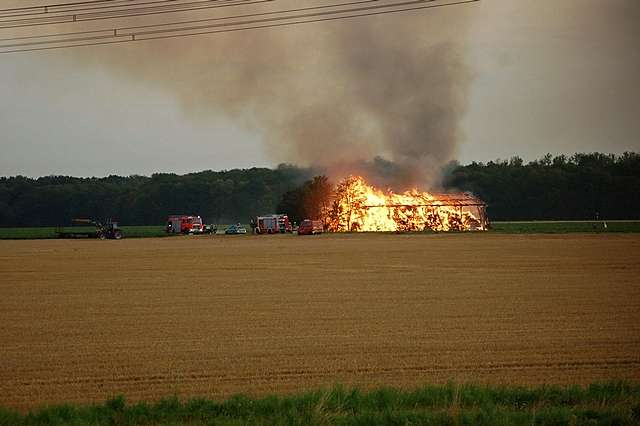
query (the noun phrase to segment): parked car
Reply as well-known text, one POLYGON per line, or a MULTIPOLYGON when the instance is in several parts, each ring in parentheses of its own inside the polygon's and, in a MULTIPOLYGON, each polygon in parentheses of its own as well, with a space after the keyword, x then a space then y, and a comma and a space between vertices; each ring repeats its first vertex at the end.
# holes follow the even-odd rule
POLYGON ((298 235, 306 235, 321 234, 323 231, 323 226, 322 221, 318 220, 304 219, 298 228, 298 235))
POLYGON ((216 234, 217 232, 217 226, 210 224, 208 225, 204 225, 203 229, 203 233, 208 234, 216 234))
POLYGON ((234 224, 236 225, 231 225, 225 229, 225 234, 246 234, 247 232, 246 228, 239 224, 234 224))

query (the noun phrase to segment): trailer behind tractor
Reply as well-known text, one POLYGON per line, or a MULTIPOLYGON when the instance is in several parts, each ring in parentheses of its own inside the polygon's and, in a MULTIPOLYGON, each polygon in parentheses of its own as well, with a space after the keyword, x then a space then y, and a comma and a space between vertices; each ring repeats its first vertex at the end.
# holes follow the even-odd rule
POLYGON ((56 234, 58 238, 88 238, 111 239, 119 240, 125 237, 117 221, 109 220, 104 223, 91 219, 73 219, 70 227, 65 227, 61 226, 56 229, 56 234))

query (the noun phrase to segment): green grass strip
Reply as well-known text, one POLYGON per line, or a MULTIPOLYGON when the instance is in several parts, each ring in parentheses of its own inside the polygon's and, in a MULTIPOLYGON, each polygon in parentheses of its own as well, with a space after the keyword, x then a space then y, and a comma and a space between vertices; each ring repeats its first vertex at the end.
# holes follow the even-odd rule
POLYGON ((405 425, 409 424, 434 425, 640 425, 640 386, 621 382, 608 382, 586 386, 543 386, 534 388, 505 386, 455 385, 427 386, 411 391, 389 388, 382 388, 365 392, 358 389, 339 386, 330 389, 285 396, 271 396, 256 398, 238 395, 221 402, 205 399, 181 400, 175 397, 163 399, 154 403, 142 402, 127 404, 124 397, 120 396, 99 405, 60 405, 42 408, 25 413, 0 408, 0 425, 208 425, 405 425))
POLYGON ((538 222, 533 221, 529 222, 492 222, 490 231, 499 233, 512 234, 547 233, 556 233, 560 234, 569 233, 595 233, 599 234, 614 233, 636 233, 640 232, 640 221, 540 221, 538 222))
MULTIPOLYGON (((619 233, 640 233, 640 221, 606 221, 606 229, 603 221, 533 221, 529 222, 492 222, 490 233, 513 234, 534 234, 538 233, 547 234, 590 233, 596 234, 619 233)), ((31 228, 0 228, 0 239, 40 239, 57 238, 54 227, 35 227, 31 228)), ((164 230, 164 226, 121 226, 126 238, 137 238, 164 237, 168 236, 164 230)), ((218 225, 218 230, 221 234, 227 225, 218 225)), ((251 233, 251 228, 246 224, 246 229, 251 233)), ((67 226, 66 230, 73 229, 67 226)), ((92 228, 82 228, 88 230, 92 228)))

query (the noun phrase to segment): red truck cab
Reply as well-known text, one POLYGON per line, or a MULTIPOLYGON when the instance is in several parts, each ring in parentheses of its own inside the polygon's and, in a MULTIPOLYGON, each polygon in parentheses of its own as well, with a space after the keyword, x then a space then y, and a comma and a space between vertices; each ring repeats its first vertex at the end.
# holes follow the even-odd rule
POLYGON ((256 217, 255 225, 256 223, 255 232, 258 234, 265 234, 288 233, 292 232, 292 226, 287 215, 281 214, 273 214, 275 215, 261 216, 256 217))
POLYGON ((204 229, 202 220, 200 216, 173 215, 168 217, 167 221, 166 232, 169 233, 178 233, 187 234, 202 233, 204 229))

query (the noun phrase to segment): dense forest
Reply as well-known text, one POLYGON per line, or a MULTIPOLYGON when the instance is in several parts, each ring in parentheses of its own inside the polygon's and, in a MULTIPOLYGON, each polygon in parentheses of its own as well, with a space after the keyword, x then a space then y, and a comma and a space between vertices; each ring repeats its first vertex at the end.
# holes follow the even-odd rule
MULTIPOLYGON (((253 215, 273 213, 278 208, 286 208, 295 216, 306 209, 295 209, 296 202, 309 203, 305 192, 326 193, 326 181, 314 179, 312 170, 281 164, 275 169, 258 168, 214 172, 208 171, 184 175, 168 174, 155 174, 149 177, 142 176, 91 178, 51 176, 34 179, 19 176, 0 178, 0 227, 51 226, 68 223, 73 217, 116 218, 126 225, 162 224, 168 214, 201 214, 207 223, 248 222, 253 215)), ((597 216, 604 219, 640 219, 640 154, 626 153, 620 156, 594 153, 552 157, 548 156, 525 164, 518 156, 509 160, 465 165, 453 164, 446 168, 444 183, 445 191, 471 191, 489 203, 488 214, 492 220, 591 219, 597 216)))
POLYGON ((555 219, 578 220, 599 218, 606 219, 640 219, 640 154, 628 153, 618 156, 607 154, 594 153, 590 154, 576 154, 570 157, 547 155, 541 159, 524 164, 522 159, 515 157, 508 161, 499 161, 451 167, 451 173, 445 178, 445 187, 472 192, 488 203, 488 215, 491 220, 550 220, 555 219))
POLYGON ((53 226, 69 223, 72 218, 118 219, 124 225, 148 225, 163 224, 169 214, 200 214, 207 223, 230 223, 238 221, 247 222, 252 215, 272 212, 284 193, 301 184, 310 177, 310 171, 292 166, 282 165, 275 169, 257 168, 214 172, 208 171, 184 175, 168 174, 155 174, 150 177, 141 176, 93 178, 81 178, 58 176, 51 176, 34 179, 20 177, 0 178, 0 226, 53 226))

